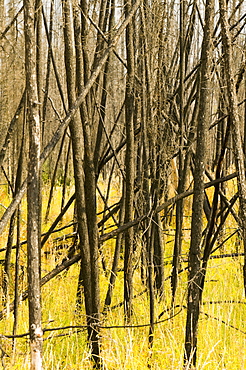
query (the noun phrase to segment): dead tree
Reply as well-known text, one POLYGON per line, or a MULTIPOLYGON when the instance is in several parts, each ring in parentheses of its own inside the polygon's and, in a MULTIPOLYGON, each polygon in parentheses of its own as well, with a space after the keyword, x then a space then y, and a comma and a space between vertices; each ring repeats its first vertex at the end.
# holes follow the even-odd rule
POLYGON ((29 130, 29 154, 28 173, 27 196, 27 233, 28 267, 28 291, 29 313, 30 346, 31 358, 31 370, 42 370, 42 338, 41 315, 41 299, 40 278, 41 258, 40 260, 41 224, 41 207, 40 184, 40 177, 41 163, 40 159, 41 149, 41 123, 39 111, 38 89, 36 71, 36 41, 34 25, 35 11, 35 2, 32 0, 24 0, 24 22, 25 44, 26 89, 27 95, 28 122, 29 130))
POLYGON ((219 0, 220 10, 220 18, 222 41, 224 55, 225 73, 227 84, 227 90, 229 105, 229 112, 232 125, 233 147, 236 168, 237 170, 237 181, 239 197, 241 224, 245 255, 244 258, 244 266, 243 270, 244 276, 244 289, 246 294, 246 188, 245 165, 245 157, 243 147, 241 128, 238 107, 238 100, 236 90, 236 85, 234 65, 233 55, 232 38, 228 21, 227 8, 227 3, 223 0, 219 0))
POLYGON ((203 214, 204 192, 204 179, 207 156, 207 143, 208 125, 210 113, 211 91, 212 51, 213 18, 214 12, 214 0, 206 0, 204 34, 201 55, 200 80, 199 93, 199 104, 197 132, 195 162, 194 179, 194 193, 192 209, 191 238, 189 256, 188 295, 187 302, 187 315, 186 324, 185 347, 184 361, 186 366, 196 365, 197 346, 198 324, 200 307, 200 303, 201 265, 201 248, 202 234, 203 214))

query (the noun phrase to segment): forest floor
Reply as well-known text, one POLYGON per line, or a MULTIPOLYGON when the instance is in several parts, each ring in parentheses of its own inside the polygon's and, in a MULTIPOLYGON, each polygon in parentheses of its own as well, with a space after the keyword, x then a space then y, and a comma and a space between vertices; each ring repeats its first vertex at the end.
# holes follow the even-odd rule
MULTIPOLYGON (((136 268, 134 275, 134 310, 132 327, 124 327, 124 315, 122 303, 123 295, 123 259, 121 260, 113 296, 112 308, 102 320, 101 339, 101 354, 105 370, 143 370, 148 369, 177 370, 182 369, 183 361, 186 314, 187 272, 180 273, 175 309, 170 311, 171 297, 170 278, 174 230, 171 224, 164 234, 165 250, 165 295, 162 301, 156 299, 155 306, 156 321, 153 345, 150 350, 148 341, 149 327, 149 303, 148 294, 142 293, 145 289, 140 276, 140 268, 136 268)), ((197 370, 238 370, 246 368, 246 302, 244 297, 242 269, 243 257, 238 257, 211 258, 208 268, 199 324, 198 353, 197 370)), ((83 313, 78 317, 75 311, 75 305, 79 265, 75 264, 42 287, 43 329, 62 328, 54 331, 46 331, 44 335, 43 353, 44 369, 51 370, 64 370, 91 369, 90 352, 86 342, 86 328, 71 328, 71 326, 85 326, 85 318, 83 313)), ((13 339, 5 337, 12 334, 13 322, 13 314, 9 313, 0 323, 1 340, 0 344, 2 352, 0 368, 7 369, 29 369, 29 349, 27 336, 15 340, 15 348, 13 352, 13 339)), ((49 254, 42 252, 42 277, 60 263, 66 254, 66 247, 61 251, 49 254)), ((19 305, 18 334, 28 333, 28 311, 27 300, 19 305)), ((221 257, 225 254, 239 251, 238 238, 230 239, 216 255, 221 257)), ((107 266, 111 266, 114 242, 110 240, 102 246, 107 266)), ((102 308, 108 286, 108 276, 101 267, 100 283, 102 308)), ((189 240, 189 226, 187 222, 187 230, 184 234, 184 255, 183 268, 187 266, 187 251, 189 240)), ((60 242, 57 234, 48 244, 45 250, 51 249, 60 242)), ((23 244, 21 251, 21 263, 25 266, 26 246, 23 244)), ((26 290, 26 277, 24 276, 21 282, 20 291, 26 290)), ((68 213, 63 220, 63 224, 70 223, 72 215, 68 213)), ((1 251, 0 259, 4 260, 4 251, 1 251)), ((1 235, 1 246, 6 236, 1 235)), ((137 255, 135 261, 138 267, 139 254, 137 255)), ((231 232, 224 229, 224 233, 231 232)))

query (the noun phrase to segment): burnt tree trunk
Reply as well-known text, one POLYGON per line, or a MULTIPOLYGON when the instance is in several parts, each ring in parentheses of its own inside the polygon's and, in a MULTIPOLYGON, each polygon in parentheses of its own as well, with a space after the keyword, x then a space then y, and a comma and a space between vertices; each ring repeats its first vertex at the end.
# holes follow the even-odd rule
MULTIPOLYGON (((131 21, 126 28, 126 43, 127 65, 126 90, 125 97, 125 111, 126 133, 126 150, 125 165, 126 181, 125 210, 125 224, 133 219, 134 203, 134 182, 135 174, 134 165, 135 161, 134 154, 134 124, 133 120, 134 114, 134 57, 133 34, 133 24, 131 21)), ((124 300, 125 316, 127 321, 131 320, 132 312, 132 307, 133 289, 132 284, 133 270, 132 266, 133 250, 133 228, 129 228, 125 233, 125 243, 124 266, 124 300)), ((129 0, 124 0, 125 12, 125 16, 128 16, 132 2, 129 0)))
POLYGON ((232 51, 232 43, 229 24, 228 21, 227 8, 226 1, 221 0, 219 1, 220 11, 220 18, 222 41, 224 52, 225 75, 227 82, 227 89, 229 105, 229 112, 232 126, 233 146, 235 162, 237 173, 237 181, 239 197, 241 223, 244 249, 244 265, 243 269, 244 279, 244 290, 246 295, 246 188, 245 167, 242 137, 240 126, 240 121, 238 109, 238 102, 236 90, 236 86, 233 55, 232 51))
POLYGON ((200 80, 199 92, 200 96, 198 118, 196 148, 194 178, 194 192, 192 210, 191 237, 189 256, 189 274, 187 308, 185 343, 185 353, 184 358, 185 366, 196 365, 197 349, 198 324, 200 308, 200 288, 202 272, 201 267, 201 247, 203 219, 204 187, 204 181, 205 169, 207 158, 207 137, 210 112, 211 92, 211 88, 210 84, 211 78, 212 54, 212 38, 213 26, 214 0, 206 0, 204 34, 201 55, 200 80))
MULTIPOLYGON (((92 355, 92 359, 96 368, 101 367, 100 350, 100 343, 99 330, 98 326, 100 313, 99 277, 98 256, 98 236, 96 206, 96 179, 94 167, 90 124, 85 103, 83 102, 80 109, 81 117, 77 113, 70 123, 70 128, 73 151, 73 157, 75 181, 76 187, 77 213, 82 255, 86 260, 82 259, 81 272, 80 277, 82 277, 85 297, 88 328, 88 337, 91 347, 92 355)), ((77 32, 78 21, 77 14, 72 12, 72 2, 65 0, 63 3, 63 10, 65 25, 64 33, 65 45, 65 57, 67 76, 67 81, 69 104, 70 108, 74 103, 76 99, 75 91, 77 86, 79 93, 83 88, 83 81, 78 77, 82 76, 82 61, 81 44, 79 40, 79 34, 74 35, 74 25, 76 25, 75 30, 77 32)))

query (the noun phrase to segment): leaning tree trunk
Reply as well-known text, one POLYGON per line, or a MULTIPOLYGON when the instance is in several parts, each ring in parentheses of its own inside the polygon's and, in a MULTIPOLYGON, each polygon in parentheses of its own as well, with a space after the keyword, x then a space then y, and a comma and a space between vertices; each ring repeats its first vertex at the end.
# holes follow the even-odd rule
POLYGON ((41 125, 39 111, 39 106, 36 73, 36 63, 35 50, 36 46, 34 26, 35 0, 24 0, 24 21, 25 43, 26 88, 27 92, 27 103, 29 131, 29 154, 28 175, 27 198, 27 244, 28 266, 28 290, 29 312, 30 347, 31 355, 31 370, 38 370, 42 369, 42 352, 41 304, 40 273, 40 228, 41 210, 40 187, 40 163, 41 141, 41 125))
POLYGON ((237 179, 240 208, 240 213, 242 232, 244 247, 244 266, 243 270, 244 278, 244 289, 246 295, 246 189, 245 166, 244 161, 245 159, 243 149, 243 144, 241 136, 240 123, 238 108, 238 103, 236 91, 236 86, 233 56, 232 51, 232 44, 225 0, 219 0, 220 10, 220 17, 222 41, 224 52, 225 75, 227 82, 227 87, 229 106, 229 111, 232 127, 233 143, 235 162, 237 173, 237 179))
POLYGON ((200 99, 198 116, 197 135, 197 142, 195 159, 194 182, 194 192, 192 209, 191 240, 189 256, 189 280, 187 306, 186 333, 185 338, 185 350, 184 361, 186 366, 190 366, 190 364, 196 365, 197 345, 198 322, 200 307, 200 284, 202 271, 200 265, 201 257, 200 252, 202 236, 203 213, 204 191, 204 178, 207 155, 207 145, 206 140, 207 136, 210 111, 211 91, 210 87, 212 58, 212 38, 213 26, 214 0, 206 0, 204 35, 202 47, 200 79, 200 99))

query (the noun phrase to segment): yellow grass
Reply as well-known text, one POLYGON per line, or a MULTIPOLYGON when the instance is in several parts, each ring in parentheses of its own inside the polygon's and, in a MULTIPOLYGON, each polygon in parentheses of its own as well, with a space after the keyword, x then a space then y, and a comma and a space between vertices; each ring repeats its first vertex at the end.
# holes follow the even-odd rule
MULTIPOLYGON (((245 350, 246 342, 246 302, 244 297, 242 271, 243 257, 210 260, 207 274, 199 325, 198 354, 197 370, 242 370, 246 368, 246 354, 245 350)), ((169 310, 171 298, 170 293, 170 280, 165 281, 165 298, 161 303, 156 300, 155 313, 156 320, 161 322, 155 326, 154 343, 151 351, 148 345, 148 327, 128 328, 115 328, 124 324, 122 307, 109 311, 107 318, 103 320, 102 325, 113 328, 101 328, 101 353, 105 370, 146 370, 150 368, 156 370, 181 370, 183 366, 183 359, 186 312, 185 308, 187 287, 187 273, 183 272, 180 276, 176 302, 180 306, 173 313, 169 310), (166 312, 158 319, 158 315, 164 311, 166 312), (173 318, 169 317, 174 314, 173 318)), ((78 318, 75 313, 75 304, 79 265, 75 265, 45 285, 42 290, 43 318, 43 328, 63 327, 70 325, 85 325, 85 317, 78 318)), ((73 329, 46 332, 43 349, 44 370, 70 370, 92 369, 89 349, 87 345, 85 331, 77 332, 73 329)), ((4 357, 4 363, 5 369, 29 369, 29 353, 28 342, 26 338, 17 339, 15 354, 12 350, 12 340, 2 336, 0 345, 10 357, 4 357)), ((147 294, 143 294, 137 297, 134 301, 133 325, 149 324, 149 303, 147 294)), ((169 234, 165 236, 165 275, 169 277, 174 232, 171 224, 169 234)), ((19 322, 18 333, 28 333, 28 315, 27 302, 22 302, 19 309, 19 322)), ((112 305, 119 303, 123 300, 123 273, 119 271, 114 292, 112 305)), ((0 334, 12 334, 13 315, 11 314, 0 322, 0 334)), ((42 275, 54 268, 57 263, 55 255, 51 255, 47 261, 43 256, 42 275)), ((56 216, 58 204, 60 204, 60 192, 57 188, 55 199, 51 209, 50 223, 44 227, 47 229, 56 216)), ((141 283, 139 268, 134 274, 134 294, 140 293, 145 288, 141 283)), ((223 252, 235 252, 239 248, 236 236, 225 244, 223 252)), ((101 297, 102 307, 106 295, 108 280, 101 269, 101 297)), ((110 268, 114 242, 110 240, 103 248, 110 268)), ((189 231, 185 231, 184 252, 188 252, 189 242, 189 231)), ((72 218, 72 208, 63 220, 64 224, 69 223, 72 218)), ((22 262, 25 263, 26 247, 22 246, 22 262)), ((231 218, 228 223, 229 227, 235 227, 234 222, 231 218)), ((189 220, 187 216, 185 228, 190 228, 189 220)), ((46 247, 52 249, 53 244, 51 240, 46 247)), ((23 239, 25 236, 25 222, 23 221, 23 239)), ((4 259, 4 253, 1 253, 0 259, 4 259)), ((24 279, 22 289, 27 285, 24 279)), ((182 267, 186 266, 186 256, 182 267)), ((4 245, 3 235, 0 244, 4 245)), ((225 235, 231 230, 224 230, 225 235)))

